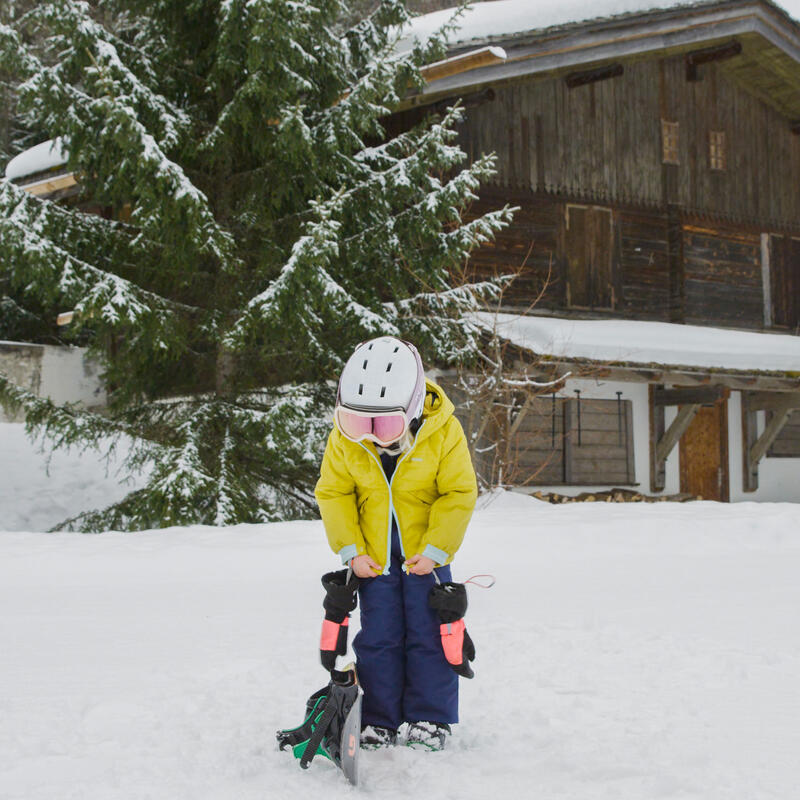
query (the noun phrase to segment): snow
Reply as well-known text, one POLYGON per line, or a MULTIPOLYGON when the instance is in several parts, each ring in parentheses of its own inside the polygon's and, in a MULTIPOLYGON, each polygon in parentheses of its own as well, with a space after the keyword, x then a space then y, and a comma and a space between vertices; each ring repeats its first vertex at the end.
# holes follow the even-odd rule
POLYGON ((116 457, 110 459, 107 466, 103 453, 68 451, 55 451, 50 459, 25 434, 23 424, 0 422, 0 540, 4 535, 4 531, 24 530, 31 531, 45 531, 62 521, 83 511, 103 508, 122 499, 127 493, 138 487, 137 483, 123 484, 115 473, 124 453, 125 444, 121 445, 116 457))
POLYGON ((756 371, 800 371, 800 337, 687 325, 627 320, 577 320, 478 312, 470 317, 489 330, 496 326, 498 335, 538 354, 558 357, 585 358, 603 362, 621 362, 756 371))
POLYGON ((41 143, 21 153, 10 160, 5 168, 5 177, 9 180, 13 180, 66 164, 68 160, 68 153, 61 138, 59 137, 41 143))
MULTIPOLYGON (((484 40, 489 37, 530 31, 631 13, 703 5, 683 0, 596 0, 589 4, 582 0, 494 0, 490 2, 475 2, 459 20, 457 31, 449 37, 450 43, 484 40)), ((424 41, 452 18, 456 7, 416 17, 404 30, 397 47, 399 53, 410 50, 415 38, 424 41)), ((800 19, 800 0, 784 0, 775 4, 784 10, 795 19, 800 19)))
MULTIPOLYGON (((791 798, 799 779, 797 715, 800 711, 800 629, 798 625, 800 550, 798 505, 549 505, 507 494, 477 513, 455 567, 458 578, 489 571, 498 581, 489 592, 470 587, 469 628, 478 648, 475 681, 462 681, 462 718, 448 751, 437 755, 404 750, 362 753, 362 792, 386 800, 417 795, 477 798, 527 795, 554 798, 761 798, 791 798)), ((0 633, 7 644, 0 666, 0 751, 4 755, 0 778, 6 796, 16 798, 238 798, 353 797, 353 793, 333 767, 319 759, 304 773, 289 753, 275 750, 274 730, 299 723, 306 697, 325 682, 316 651, 321 614, 320 574, 336 566, 318 522, 301 522, 221 529, 201 528, 103 535, 12 533, 0 534, 0 633)))
MULTIPOLYGON (((481 800, 487 796, 631 800, 784 800, 795 795, 799 778, 800 702, 800 581, 800 504, 580 504, 553 506, 519 494, 500 493, 482 498, 454 567, 457 580, 488 571, 498 579, 491 591, 470 587, 469 630, 477 645, 476 679, 461 682, 461 721, 446 752, 435 754, 399 749, 362 753, 360 794, 390 800, 422 795, 481 800)), ((318 521, 218 528, 194 527, 132 533, 76 534, 0 533, 0 754, 0 795, 18 800, 137 800, 149 797, 194 800, 293 800, 299 797, 353 798, 354 791, 331 765, 317 758, 307 772, 274 744, 274 730, 300 723, 306 697, 325 683, 317 649, 322 614, 319 575, 338 566, 318 521)), ((0 518, 36 528, 33 509, 46 488, 65 507, 104 487, 62 483, 29 470, 31 454, 1 426, 0 471, 20 488, 0 495, 0 518)), ((99 475, 97 465, 78 456, 66 469, 99 475)))

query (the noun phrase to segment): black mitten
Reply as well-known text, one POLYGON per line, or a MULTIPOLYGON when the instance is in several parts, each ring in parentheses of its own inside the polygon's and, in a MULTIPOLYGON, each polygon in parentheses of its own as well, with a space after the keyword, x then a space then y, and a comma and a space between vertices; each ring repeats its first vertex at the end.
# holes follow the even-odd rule
POLYGON ((452 582, 447 582, 435 585, 429 593, 429 606, 436 611, 440 621, 440 632, 444 654, 452 669, 461 676, 467 678, 475 677, 469 662, 475 659, 475 647, 466 629, 463 618, 467 609, 467 599, 466 588, 464 584, 452 582))
POLYGON ((323 605, 325 612, 320 643, 321 663, 329 671, 334 668, 337 655, 345 655, 347 650, 347 635, 349 620, 349 613, 356 608, 359 579, 347 569, 328 573, 322 577, 322 584, 326 591, 323 605))

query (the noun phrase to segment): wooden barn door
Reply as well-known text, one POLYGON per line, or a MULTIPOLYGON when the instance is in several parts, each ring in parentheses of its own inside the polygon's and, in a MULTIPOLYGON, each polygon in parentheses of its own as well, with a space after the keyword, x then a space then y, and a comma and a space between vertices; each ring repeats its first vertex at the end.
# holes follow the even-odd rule
POLYGON ((572 307, 610 309, 614 307, 614 298, 612 264, 613 238, 613 217, 610 209, 596 206, 567 205, 565 215, 565 247, 567 278, 567 303, 572 307))
POLYGON ((701 497, 705 500, 729 501, 729 492, 727 402, 724 400, 713 405, 701 407, 681 439, 679 447, 680 479, 680 491, 701 497))

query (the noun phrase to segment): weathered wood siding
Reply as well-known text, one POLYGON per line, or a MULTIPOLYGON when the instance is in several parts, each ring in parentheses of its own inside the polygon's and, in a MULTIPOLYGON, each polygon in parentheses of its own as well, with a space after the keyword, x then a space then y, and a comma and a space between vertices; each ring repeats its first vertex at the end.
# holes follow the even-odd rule
POLYGON ((505 305, 526 310, 532 306, 542 292, 546 297, 545 305, 557 307, 565 303, 565 292, 562 265, 559 254, 559 234, 563 212, 561 204, 547 196, 535 196, 530 193, 516 193, 489 188, 481 193, 481 199, 473 204, 471 214, 478 215, 507 204, 519 207, 512 225, 500 232, 495 240, 474 253, 469 262, 468 276, 474 280, 501 275, 518 274, 503 297, 505 305))
POLYGON ((796 330, 800 325, 800 239, 787 236, 771 236, 770 241, 770 253, 769 257, 772 321, 775 327, 796 330))
MULTIPOLYGON (((767 453, 767 457, 787 457, 800 458, 800 411, 793 411, 785 425, 771 446, 767 453)), ((768 420, 772 417, 768 412, 768 420)))
POLYGON ((522 419, 511 442, 512 450, 511 463, 508 473, 515 485, 607 485, 635 484, 633 456, 632 405, 630 400, 569 399, 541 397, 533 400, 530 408, 522 419))
MULTIPOLYGON (((667 321, 670 317, 670 282, 668 248, 668 223, 666 215, 623 209, 594 207, 600 220, 611 214, 610 249, 610 274, 596 292, 587 292, 585 297, 573 293, 570 306, 567 297, 570 269, 569 252, 593 253, 573 225, 572 232, 567 229, 567 209, 572 208, 573 222, 579 217, 575 206, 547 195, 506 191, 490 186, 471 209, 472 214, 479 214, 507 203, 519 206, 512 225, 499 233, 496 241, 481 248, 470 258, 470 277, 474 279, 519 272, 519 276, 505 293, 504 302, 507 306, 524 310, 529 309, 541 293, 539 308, 564 309, 571 307, 587 308, 629 318, 667 321)), ((600 248, 603 258, 608 255, 600 248)))
POLYGON ((668 228, 666 217, 653 214, 630 212, 617 212, 616 217, 616 250, 618 269, 618 280, 621 286, 620 302, 617 309, 625 316, 663 321, 668 321, 670 317, 670 290, 668 228))
POLYGON ((701 81, 687 82, 684 60, 680 57, 626 64, 623 76, 569 90, 562 77, 522 82, 497 88, 495 101, 471 109, 461 131, 461 143, 471 155, 494 151, 498 154, 497 186, 543 191, 611 203, 663 207, 668 202, 680 204, 686 212, 716 215, 776 229, 797 228, 800 214, 800 138, 790 132, 789 120, 732 82, 718 64, 703 65, 701 81), (679 164, 673 168, 662 164, 661 119, 679 123, 679 164), (709 168, 709 131, 725 131, 728 167, 721 171, 709 168))
POLYGON ((716 324, 737 327, 760 328, 763 323, 763 304, 760 236, 688 226, 683 227, 685 322, 693 324, 716 324))

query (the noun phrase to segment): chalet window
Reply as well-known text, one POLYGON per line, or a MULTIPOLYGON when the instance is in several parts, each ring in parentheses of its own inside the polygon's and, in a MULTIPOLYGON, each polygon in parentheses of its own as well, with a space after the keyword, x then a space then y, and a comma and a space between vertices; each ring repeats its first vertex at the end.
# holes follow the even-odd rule
POLYGON ((635 484, 633 446, 632 401, 621 399, 593 399, 538 396, 520 407, 520 415, 510 441, 510 463, 507 475, 509 482, 519 486, 544 485, 579 485, 618 486, 635 484))
POLYGON ((662 119, 661 123, 662 133, 662 161, 666 164, 679 164, 679 123, 662 119))
POLYGON ((726 135, 724 131, 709 131, 709 161, 710 169, 715 170, 726 170, 726 135))
POLYGON ((794 331, 800 329, 800 239, 785 236, 771 235, 769 239, 768 261, 769 283, 769 293, 771 300, 771 317, 773 326, 794 331))
MULTIPOLYGON (((800 411, 793 411, 782 429, 766 454, 769 457, 789 457, 800 458, 800 411)), ((768 411, 766 423, 769 423, 772 414, 768 411)))
POLYGON ((610 309, 615 307, 615 294, 613 284, 612 257, 613 249, 613 217, 610 209, 593 206, 567 205, 565 212, 564 247, 566 266, 566 303, 575 308, 610 309))

